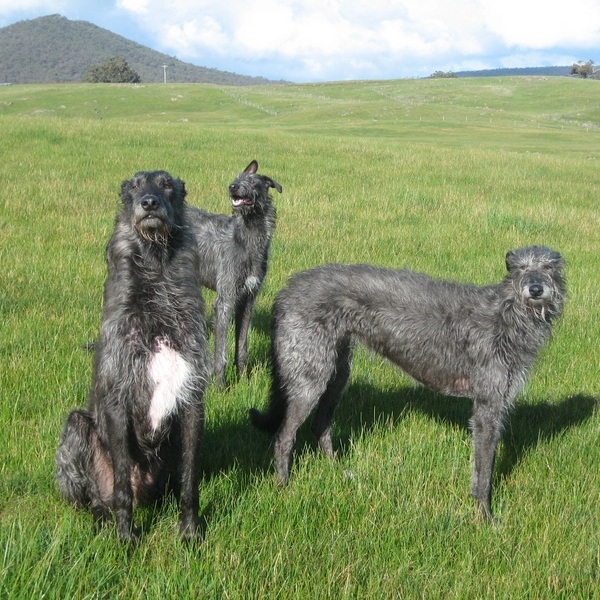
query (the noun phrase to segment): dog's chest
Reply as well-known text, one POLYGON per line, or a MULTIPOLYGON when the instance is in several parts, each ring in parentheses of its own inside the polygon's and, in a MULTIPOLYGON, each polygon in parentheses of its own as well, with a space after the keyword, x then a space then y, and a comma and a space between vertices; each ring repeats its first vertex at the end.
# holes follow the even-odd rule
POLYGON ((261 281, 258 277, 254 275, 250 275, 245 279, 244 286, 245 291, 249 294, 255 294, 261 286, 261 281))
POLYGON ((148 414, 151 426, 154 431, 158 430, 163 420, 173 413, 177 408, 179 404, 186 401, 188 389, 191 383, 193 370, 188 361, 178 352, 171 347, 166 338, 158 338, 155 342, 155 346, 148 363, 148 376, 152 393, 148 414))

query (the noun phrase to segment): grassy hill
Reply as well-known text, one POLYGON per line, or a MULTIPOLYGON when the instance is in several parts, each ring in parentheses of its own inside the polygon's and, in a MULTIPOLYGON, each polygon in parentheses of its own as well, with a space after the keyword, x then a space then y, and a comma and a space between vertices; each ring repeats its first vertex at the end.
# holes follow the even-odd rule
POLYGON ((193 65, 150 49, 88 22, 70 20, 59 15, 52 15, 30 20, 22 21, 0 29, 0 83, 82 82, 89 68, 116 56, 125 58, 131 68, 140 75, 142 82, 162 82, 164 77, 163 65, 168 64, 168 80, 174 82, 198 82, 228 85, 249 85, 271 83, 267 79, 260 77, 250 77, 193 65))
MULTIPOLYGON (((600 82, 566 78, 519 77, 423 80, 245 87, 178 84, 114 85, 29 85, 0 87, 0 120, 2 131, 0 246, 0 598, 36 598, 419 598, 478 599, 599 598, 600 562, 597 517, 600 500, 600 410, 598 287, 600 281, 598 195, 600 180, 600 82), (189 203, 228 214, 227 186, 252 158, 284 187, 275 197, 278 219, 269 269, 250 335, 250 373, 238 383, 230 370, 227 390, 208 387, 202 461, 201 508, 206 537, 200 548, 183 547, 177 538, 177 505, 169 498, 162 507, 135 510, 144 535, 135 549, 119 545, 112 527, 97 529, 88 513, 74 510, 59 498, 53 478, 53 459, 66 412, 85 403, 91 377, 91 356, 80 347, 97 336, 105 274, 104 247, 113 227, 121 181, 140 169, 164 168, 186 181, 189 203), (536 365, 508 423, 498 455, 494 479, 496 526, 479 523, 469 492, 471 441, 469 426, 470 402, 428 392, 381 358, 358 347, 349 386, 335 414, 333 435, 339 458, 332 462, 320 456, 307 426, 300 433, 289 487, 276 487, 270 441, 248 425, 247 408, 264 405, 268 398, 270 311, 276 294, 293 272, 327 262, 367 262, 481 284, 499 281, 505 275, 504 256, 508 249, 542 243, 565 255, 569 295, 564 316, 536 365)), ((214 294, 205 293, 210 316, 214 294)))

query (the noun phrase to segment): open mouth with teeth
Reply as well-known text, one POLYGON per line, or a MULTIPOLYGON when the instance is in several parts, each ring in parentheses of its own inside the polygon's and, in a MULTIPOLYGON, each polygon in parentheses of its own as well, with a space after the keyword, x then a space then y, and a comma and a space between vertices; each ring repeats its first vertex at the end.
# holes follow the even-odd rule
POLYGON ((255 203, 254 202, 251 198, 247 197, 232 197, 232 205, 235 209, 236 208, 244 206, 251 206, 255 203))

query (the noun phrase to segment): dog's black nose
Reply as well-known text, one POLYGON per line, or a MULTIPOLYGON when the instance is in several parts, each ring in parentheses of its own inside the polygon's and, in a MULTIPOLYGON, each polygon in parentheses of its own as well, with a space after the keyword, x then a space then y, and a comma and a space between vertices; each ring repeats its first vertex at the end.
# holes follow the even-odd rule
POLYGON ((158 198, 149 194, 148 196, 143 197, 141 201, 141 205, 144 210, 149 211, 155 210, 158 208, 159 202, 158 198))
POLYGON ((239 185, 236 183, 231 183, 229 186, 229 188, 230 192, 234 192, 238 189, 239 185))
POLYGON ((533 284, 529 286, 529 292, 531 297, 533 298, 537 298, 543 295, 544 289, 542 285, 540 284, 533 284))

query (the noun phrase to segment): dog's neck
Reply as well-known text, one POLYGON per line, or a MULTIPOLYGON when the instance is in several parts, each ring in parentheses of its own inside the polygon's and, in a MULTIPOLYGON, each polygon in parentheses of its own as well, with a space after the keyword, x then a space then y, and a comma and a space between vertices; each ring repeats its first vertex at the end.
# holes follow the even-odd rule
POLYGON ((233 217, 238 226, 241 227, 254 234, 262 235, 270 239, 275 226, 276 216, 276 210, 273 204, 269 204, 261 207, 256 206, 254 210, 247 212, 236 212, 233 217))

